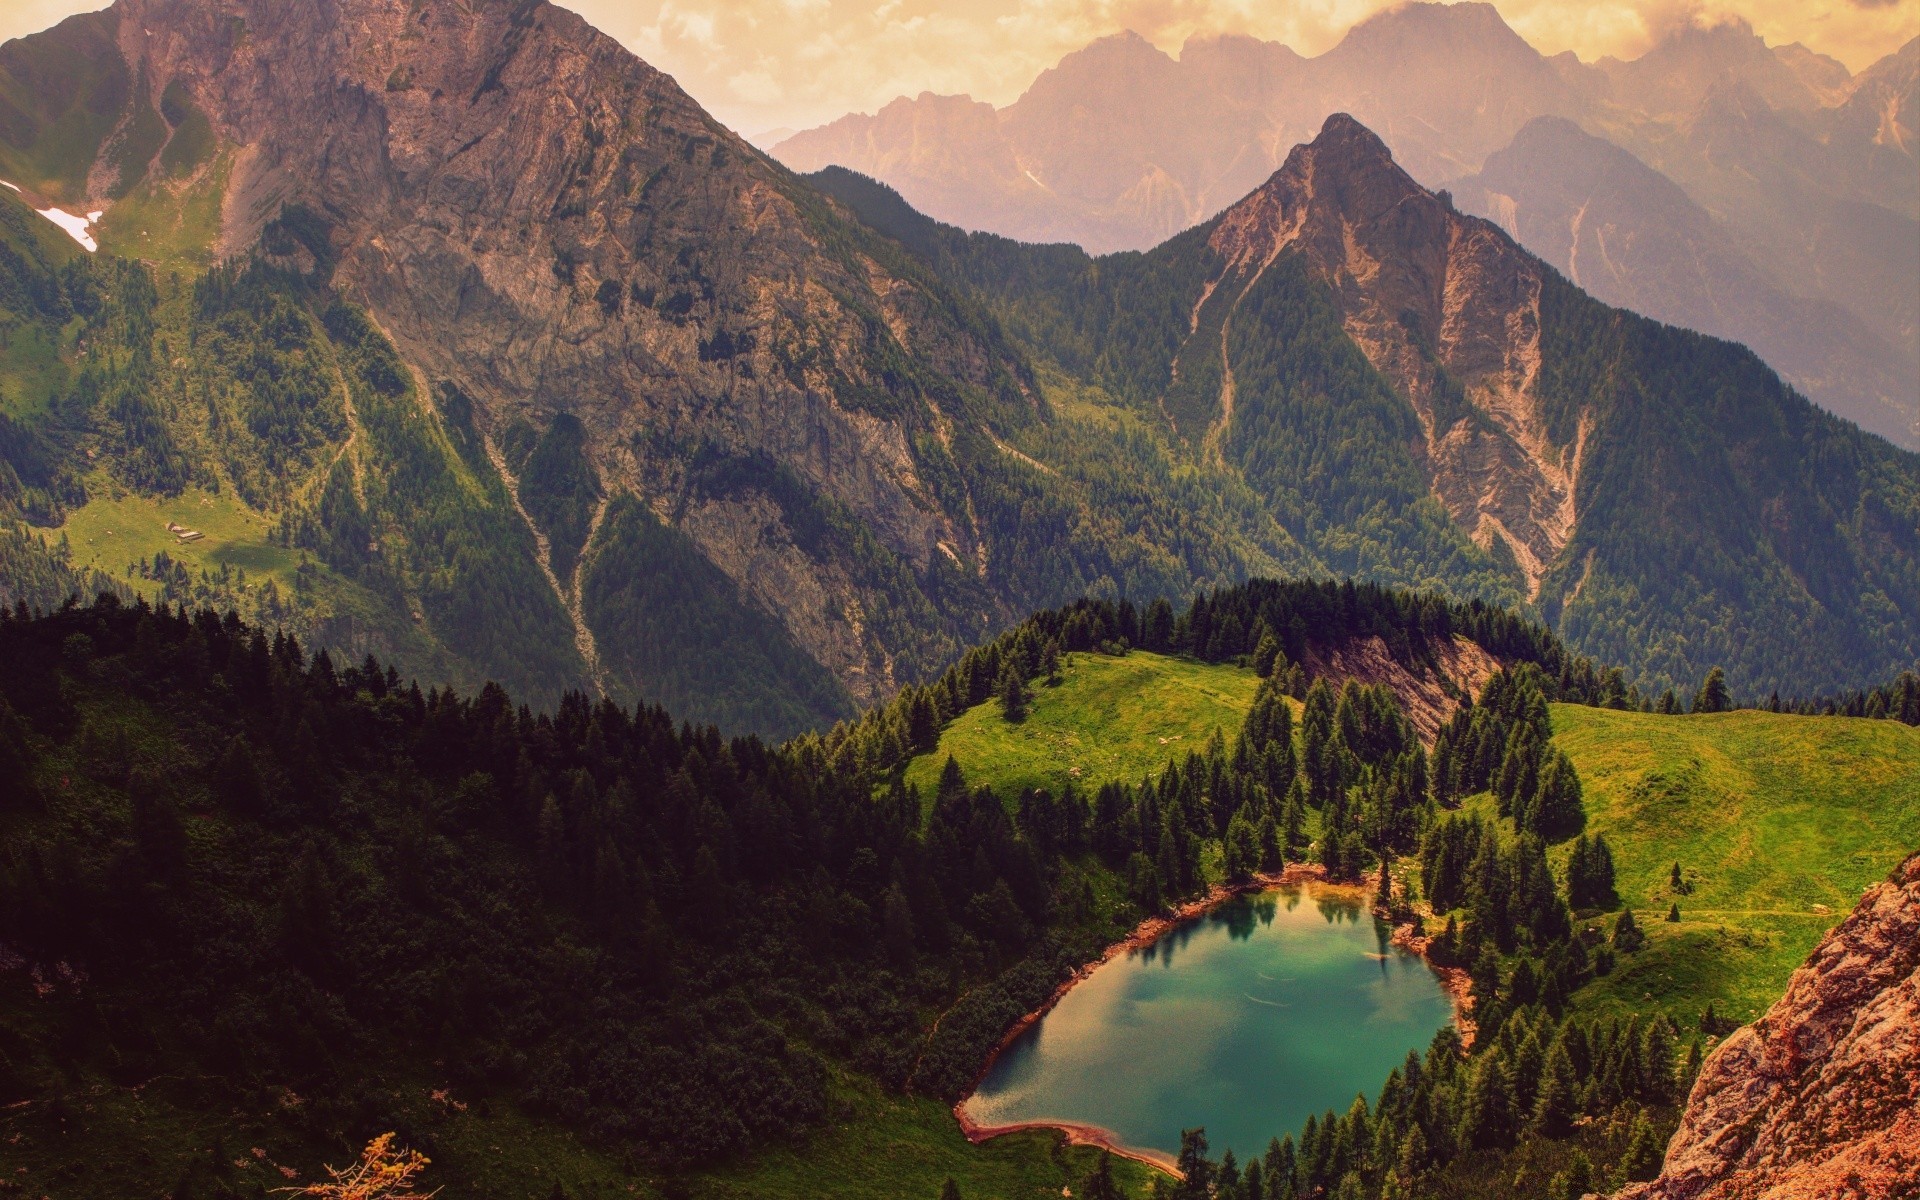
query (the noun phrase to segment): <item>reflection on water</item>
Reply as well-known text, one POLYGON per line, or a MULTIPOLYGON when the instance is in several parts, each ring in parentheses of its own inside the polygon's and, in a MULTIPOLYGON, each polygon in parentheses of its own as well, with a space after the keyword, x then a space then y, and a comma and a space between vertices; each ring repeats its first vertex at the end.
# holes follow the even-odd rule
POLYGON ((1350 891, 1290 888, 1237 899, 1098 969, 999 1057, 966 1110, 981 1125, 1052 1120, 1101 1126, 1130 1146, 1177 1152, 1180 1129, 1204 1124, 1215 1152, 1231 1146, 1243 1159, 1278 1134, 1297 1131, 1308 1115, 1347 1108, 1360 1091, 1372 1095, 1409 1049, 1422 1050, 1452 1015, 1449 1000, 1422 961, 1390 944, 1390 932, 1350 891))

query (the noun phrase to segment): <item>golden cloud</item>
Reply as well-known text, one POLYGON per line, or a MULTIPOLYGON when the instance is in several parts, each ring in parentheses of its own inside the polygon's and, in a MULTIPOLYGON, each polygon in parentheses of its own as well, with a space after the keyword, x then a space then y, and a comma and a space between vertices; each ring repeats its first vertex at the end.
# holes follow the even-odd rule
MULTIPOLYGON (((1045 68, 1096 38, 1131 29, 1172 54, 1196 33, 1242 33, 1286 43, 1305 55, 1324 52, 1355 23, 1396 0, 561 0, 679 81, 723 120, 750 134, 774 126, 805 127, 851 111, 872 111, 900 94, 963 93, 998 104, 1010 103, 1045 68)), ((1920 4, 1913 0, 1746 0, 1737 7, 1698 0, 1498 0, 1497 6, 1514 29, 1546 54, 1572 49, 1584 59, 1638 56, 1674 25, 1743 17, 1772 45, 1799 41, 1858 70, 1920 33, 1920 4)), ((100 7, 100 0, 0 0, 0 40, 34 31, 72 13, 100 7)))

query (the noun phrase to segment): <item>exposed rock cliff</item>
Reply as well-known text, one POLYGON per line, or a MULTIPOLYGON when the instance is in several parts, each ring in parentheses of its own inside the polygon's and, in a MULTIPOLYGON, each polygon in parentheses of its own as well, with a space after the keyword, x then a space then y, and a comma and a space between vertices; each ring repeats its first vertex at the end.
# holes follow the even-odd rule
POLYGON ((1852 915, 1827 937, 1791 979, 1785 996, 1759 1021, 1736 1032, 1707 1059, 1690 1096, 1682 1124, 1669 1146, 1659 1180, 1623 1190, 1615 1200, 1892 1200, 1920 1195, 1920 855, 1915 855, 1864 896, 1852 915))
POLYGON ((1540 361, 1542 265, 1485 221, 1463 216, 1396 165, 1383 142, 1351 117, 1335 113, 1312 143, 1297 148, 1268 183, 1226 212, 1212 228, 1209 243, 1229 264, 1209 298, 1230 303, 1249 291, 1283 251, 1299 250, 1335 295, 1347 333, 1418 413, 1425 438, 1425 455, 1434 491, 1484 548, 1498 538, 1514 553, 1533 592, 1572 534, 1584 426, 1570 439, 1556 439, 1549 431, 1536 387, 1540 361))

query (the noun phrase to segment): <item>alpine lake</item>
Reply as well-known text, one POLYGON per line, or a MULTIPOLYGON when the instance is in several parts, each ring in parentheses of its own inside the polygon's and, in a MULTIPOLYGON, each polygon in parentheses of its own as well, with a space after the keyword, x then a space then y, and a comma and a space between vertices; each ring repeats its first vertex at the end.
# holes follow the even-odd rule
POLYGON ((1204 1127, 1214 1157, 1230 1147, 1242 1162, 1263 1152, 1272 1138, 1297 1133, 1310 1115, 1346 1111, 1362 1092, 1372 1102, 1389 1073, 1413 1050, 1423 1054, 1436 1032, 1453 1020, 1452 1002, 1434 972, 1416 955, 1390 943, 1389 926, 1374 917, 1359 891, 1310 884, 1239 896, 1098 967, 999 1054, 961 1110, 970 1123, 987 1131, 1010 1126, 1055 1125, 1097 1130, 1113 1145, 1146 1158, 1171 1164, 1184 1128, 1204 1127))

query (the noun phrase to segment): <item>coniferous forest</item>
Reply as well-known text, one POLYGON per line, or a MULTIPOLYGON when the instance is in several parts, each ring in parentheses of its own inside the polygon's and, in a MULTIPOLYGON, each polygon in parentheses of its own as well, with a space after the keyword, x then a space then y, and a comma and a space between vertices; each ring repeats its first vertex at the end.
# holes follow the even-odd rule
MULTIPOLYGON (((205 1101, 297 1093, 299 1126, 334 1142, 396 1124, 387 1089, 430 1063, 464 1095, 523 1106, 651 1169, 677 1170, 784 1143, 833 1118, 830 1076, 847 1069, 917 1094, 958 1097, 1007 1026, 1145 914, 1310 855, 1334 878, 1360 879, 1385 859, 1418 864, 1377 895, 1395 913, 1416 890, 1438 914, 1430 958, 1468 971, 1474 1003, 1471 1054, 1451 1027, 1389 1079, 1378 1099, 1285 1132, 1259 1162, 1206 1164, 1203 1136, 1190 1142, 1183 1196, 1407 1195, 1414 1182, 1579 1132, 1567 1195, 1593 1160, 1646 1170, 1699 1053, 1699 1032, 1656 1021, 1570 1019, 1568 999, 1636 946, 1632 912, 1589 919, 1616 904, 1607 842, 1582 833, 1581 782, 1549 738, 1546 700, 1606 703, 1609 677, 1542 630, 1495 609, 1363 586, 1259 583, 1205 595, 1186 610, 1087 601, 1036 616, 860 721, 777 746, 574 695, 538 715, 493 685, 470 697, 408 681, 376 661, 344 664, 228 615, 102 598, 41 615, 19 607, 0 621, 0 823, 0 943, 44 988, 36 1037, 13 1025, 3 1059, 6 1092, 45 1104, 43 1121, 71 1120, 62 1080, 184 1075, 205 1101), (1243 730, 1136 784, 1003 799, 948 762, 933 795, 904 787, 898 769, 964 710, 1043 683, 1062 656, 1130 653, 1130 647, 1255 664, 1265 679, 1243 730), (1385 689, 1306 676, 1313 647, 1377 635, 1409 663, 1462 636, 1509 662, 1443 729, 1429 754, 1385 689), (1474 790, 1497 797, 1500 821, 1449 811, 1474 790), (1574 858, 1557 874, 1545 850, 1571 840, 1574 858)), ((245 1194, 215 1162, 194 1167, 180 1194, 245 1194)), ((1913 721, 1910 676, 1873 697, 1898 696, 1913 721)))

